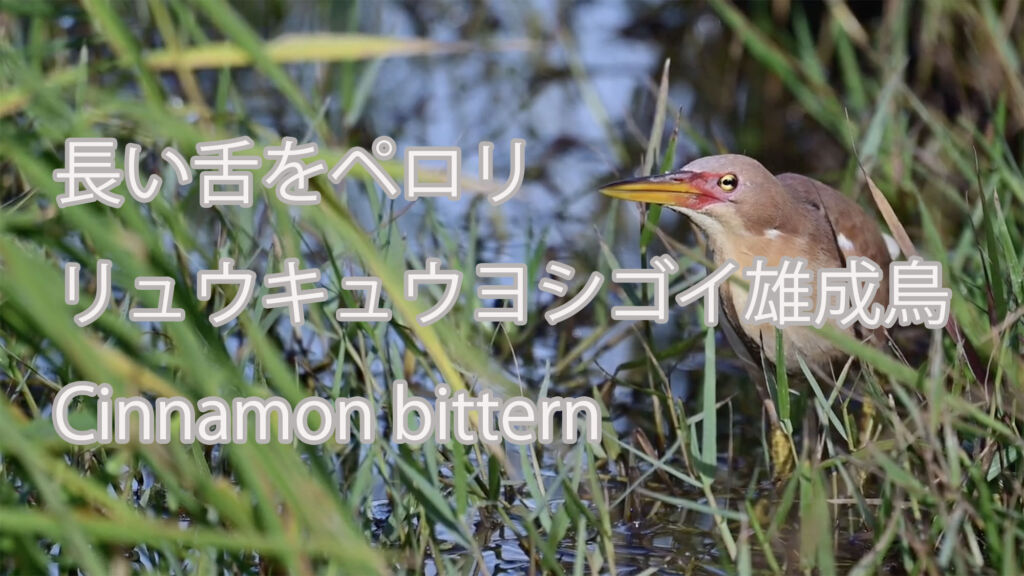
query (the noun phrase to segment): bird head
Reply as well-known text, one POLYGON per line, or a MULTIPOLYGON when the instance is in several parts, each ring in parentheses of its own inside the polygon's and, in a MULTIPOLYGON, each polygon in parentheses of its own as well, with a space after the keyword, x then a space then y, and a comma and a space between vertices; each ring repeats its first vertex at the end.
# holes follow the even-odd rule
POLYGON ((777 214, 784 214, 788 198, 775 176, 756 160, 742 155, 728 154, 700 158, 675 171, 653 176, 630 179, 612 183, 600 188, 601 192, 614 198, 659 204, 687 215, 705 230, 712 232, 716 229, 738 231, 751 228, 751 224, 761 222, 770 208, 777 214))

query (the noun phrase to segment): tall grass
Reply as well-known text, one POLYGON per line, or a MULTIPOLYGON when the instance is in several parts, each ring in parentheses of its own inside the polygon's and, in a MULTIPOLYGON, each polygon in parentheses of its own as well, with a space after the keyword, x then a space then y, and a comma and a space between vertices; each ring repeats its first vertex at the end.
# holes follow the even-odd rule
POLYGON ((803 106, 803 113, 822 125, 850 155, 843 177, 848 191, 872 188, 875 202, 861 201, 886 215, 890 204, 902 209, 901 223, 890 210, 885 222, 899 239, 905 227, 904 254, 916 249, 943 262, 947 284, 953 287, 954 330, 915 337, 927 343, 927 353, 909 370, 884 358, 853 349, 867 372, 861 381, 844 383, 873 402, 875 427, 863 436, 848 402, 822 388, 804 368, 814 395, 806 400, 832 433, 803 448, 797 473, 790 482, 800 488, 801 567, 831 574, 837 570, 833 557, 842 544, 829 537, 837 523, 859 523, 871 537, 871 550, 852 567, 855 574, 873 573, 885 567, 920 573, 988 571, 1009 574, 1020 572, 1023 540, 1020 404, 1022 397, 1022 249, 1021 172, 1024 101, 1019 90, 1021 23, 1012 5, 999 14, 994 3, 946 5, 887 4, 876 36, 868 36, 845 3, 831 3, 817 38, 811 35, 803 6, 793 6, 793 34, 768 26, 769 14, 755 15, 753 21, 727 2, 710 2, 749 53, 749 58, 765 66, 803 106), (948 91, 966 99, 955 117, 935 101, 948 91), (929 56, 951 56, 956 63, 940 70, 929 56), (987 91, 975 84, 984 73, 995 76, 987 91), (916 77, 907 70, 908 62, 914 62, 916 77), (846 446, 834 446, 837 432, 846 446))
MULTIPOLYGON (((781 86, 796 104, 787 112, 824 131, 850 158, 839 172, 817 174, 873 207, 866 176, 877 186, 919 251, 943 263, 959 333, 913 333, 887 354, 830 333, 856 360, 835 386, 806 375, 774 375, 775 397, 795 460, 793 475, 775 486, 769 479, 765 436, 732 433, 755 402, 745 380, 724 368, 731 354, 714 332, 694 323, 698 310, 680 311, 679 337, 663 341, 650 328, 608 322, 610 302, 644 297, 621 289, 599 302, 586 334, 557 330, 559 357, 547 366, 530 353, 543 310, 534 302, 527 328, 494 327, 474 322, 472 289, 442 322, 423 328, 413 319, 427 304, 389 297, 396 320, 379 324, 338 324, 331 311, 356 304, 339 280, 363 272, 379 276, 388 294, 401 294, 401 271, 422 268, 427 254, 474 278, 480 227, 472 220, 463 234, 427 215, 422 232, 399 227, 398 210, 365 177, 338 187, 317 178, 322 205, 291 210, 258 186, 258 208, 198 210, 195 186, 176 188, 172 175, 153 204, 55 209, 61 187, 51 179, 67 136, 114 136, 154 152, 170 144, 187 153, 200 141, 249 134, 262 146, 280 143, 280 135, 257 123, 232 68, 251 68, 296 115, 329 164, 362 140, 354 137, 379 67, 370 58, 471 50, 479 47, 348 33, 264 39, 233 5, 214 0, 177 3, 86 0, 79 9, 50 3, 2 4, 7 21, 0 36, 0 383, 0 570, 6 573, 81 571, 360 573, 490 573, 503 566, 497 552, 514 548, 509 570, 560 573, 720 569, 737 573, 1021 573, 1024 569, 1024 433, 1021 428, 1024 393, 1024 178, 1024 90, 1020 89, 1022 25, 1012 2, 889 4, 879 22, 859 22, 848 4, 832 1, 816 29, 798 3, 782 15, 713 0, 707 6, 725 25, 738 59, 762 72, 757 90, 781 86), (78 379, 109 382, 117 395, 205 396, 368 397, 379 411, 384 431, 391 420, 390 381, 401 378, 426 395, 439 383, 480 392, 594 395, 608 411, 603 444, 561 447, 395 446, 382 433, 374 443, 310 447, 299 444, 68 446, 54 433, 47 414, 56 389, 78 379), (204 317, 232 294, 219 291, 209 306, 192 298, 194 273, 225 256, 263 275, 291 256, 321 269, 330 300, 307 309, 307 326, 294 331, 280 312, 250 307, 237 322, 215 330, 204 317), (71 260, 94 272, 97 257, 114 260, 115 303, 95 325, 79 330, 63 300, 63 265, 71 260), (186 322, 150 326, 127 322, 127 309, 156 303, 153 294, 132 289, 135 276, 175 277, 186 322), (675 529, 699 526, 710 547, 634 554, 625 539, 634 526, 675 529), (677 358, 695 354, 700 395, 675 398, 670 374, 677 358), (284 64, 310 60, 331 64, 329 80, 301 87, 284 64), (635 355, 609 374, 599 360, 606 351, 628 340, 635 355), (621 399, 625 390, 654 420, 624 431, 618 422, 637 408, 621 399), (70 11, 86 32, 70 36, 53 22, 70 11), (160 36, 160 49, 139 45, 138 25, 160 36), (323 104, 339 98, 344 122, 331 122, 323 104), (933 97, 947 91, 962 105, 954 115, 933 97), (350 208, 363 199, 369 204, 369 225, 350 208), (799 429, 807 411, 815 412, 820 429, 799 429), (935 50, 953 63, 925 57, 935 50)), ((625 170, 671 167, 683 136, 714 153, 669 98, 669 67, 654 79, 650 136, 636 159, 601 104, 570 37, 560 37, 582 97, 625 170)), ((623 237, 642 229, 634 254, 668 250, 686 271, 706 263, 702 249, 684 245, 657 228, 660 214, 606 205, 610 215, 595 217, 600 269, 616 268, 623 237)), ((543 238, 528 237, 535 279, 549 247, 543 238)), ((83 424, 96 418, 86 404, 72 418, 83 424)))

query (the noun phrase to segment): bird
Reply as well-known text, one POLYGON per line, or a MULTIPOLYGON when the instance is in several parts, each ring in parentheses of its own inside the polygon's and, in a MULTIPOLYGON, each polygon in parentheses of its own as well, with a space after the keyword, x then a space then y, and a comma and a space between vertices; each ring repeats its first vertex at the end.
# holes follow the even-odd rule
MULTIPOLYGON (((761 257, 765 266, 779 266, 783 258, 802 258, 815 280, 820 270, 845 268, 848 260, 855 257, 871 259, 883 272, 873 302, 885 307, 889 302, 888 265, 899 253, 894 240, 885 237, 876 223, 857 203, 818 180, 794 173, 773 174, 758 161, 744 155, 726 154, 698 158, 673 172, 619 181, 603 186, 599 191, 614 198, 662 205, 687 217, 705 236, 716 268, 731 260, 739 265, 733 276, 738 278, 761 257)), ((723 332, 740 359, 760 398, 769 422, 769 459, 776 482, 790 478, 795 466, 795 450, 791 436, 777 412, 767 384, 771 373, 767 368, 776 364, 777 336, 782 335, 784 372, 801 376, 801 361, 822 378, 836 382, 837 362, 845 362, 849 357, 830 339, 808 326, 776 327, 767 323, 743 323, 739 312, 747 307, 750 286, 730 280, 719 283, 719 304, 726 319, 723 332)), ((889 339, 884 327, 866 331, 856 323, 842 330, 882 348, 889 339)), ((872 405, 866 398, 862 403, 860 431, 871 430, 872 405)), ((817 282, 811 281, 811 298, 816 301, 817 282)), ((805 413, 813 427, 814 410, 805 413)), ((805 449, 810 445, 805 434, 805 449)))
MULTIPOLYGON (((778 266, 783 258, 802 258, 815 279, 821 269, 845 268, 848 259, 857 257, 870 259, 884 271, 873 300, 885 308, 889 295, 887 273, 894 251, 876 223, 857 203, 819 180, 793 173, 773 174, 757 160, 737 153, 701 157, 672 172, 618 181, 599 188, 603 194, 619 199, 658 204, 684 215, 705 234, 716 268, 731 260, 740 266, 733 276, 741 279, 741 271, 753 266, 755 259, 763 256, 765 266, 778 266)), ((746 309, 750 288, 728 280, 719 285, 719 303, 726 319, 727 336, 750 370, 760 373, 764 361, 774 366, 777 331, 782 333, 785 369, 798 372, 801 357, 811 368, 828 373, 832 363, 848 356, 832 342, 810 326, 789 326, 779 329, 767 323, 752 324, 741 321, 740 312, 746 309)), ((866 333, 856 323, 845 331, 880 346, 884 343, 883 327, 866 333)), ((811 281, 812 298, 816 298, 816 282, 811 281)))

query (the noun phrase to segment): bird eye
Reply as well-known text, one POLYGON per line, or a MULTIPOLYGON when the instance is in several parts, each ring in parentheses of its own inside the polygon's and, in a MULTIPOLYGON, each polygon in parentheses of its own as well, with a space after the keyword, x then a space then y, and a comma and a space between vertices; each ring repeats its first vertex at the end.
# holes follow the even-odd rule
POLYGON ((719 179, 718 183, 719 187, 726 191, 732 191, 737 187, 739 182, 737 176, 734 174, 726 174, 719 179))

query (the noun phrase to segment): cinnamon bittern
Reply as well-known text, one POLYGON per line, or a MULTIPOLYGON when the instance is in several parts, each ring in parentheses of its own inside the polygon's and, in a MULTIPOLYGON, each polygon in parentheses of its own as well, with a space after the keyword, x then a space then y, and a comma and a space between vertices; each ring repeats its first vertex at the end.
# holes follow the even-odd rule
MULTIPOLYGON (((887 272, 891 257, 887 244, 874 220, 855 203, 836 190, 814 179, 791 173, 774 175, 757 161, 747 156, 728 154, 700 158, 673 172, 617 182, 601 188, 603 194, 622 199, 659 204, 685 215, 705 234, 716 267, 731 259, 743 270, 751 266, 756 257, 764 257, 766 266, 778 266, 782 257, 803 258, 816 279, 819 269, 844 267, 848 258, 867 257, 883 268, 883 279, 874 299, 884 307, 888 302, 887 272)), ((734 282, 723 282, 720 286, 720 303, 727 321, 727 335, 752 374, 761 374, 761 358, 774 365, 777 329, 769 324, 750 324, 740 321, 740 314, 747 306, 748 289, 734 282)), ((810 327, 795 326, 781 329, 787 371, 799 371, 798 356, 813 369, 824 373, 833 361, 845 359, 846 355, 829 340, 810 327)), ((863 338, 870 337, 880 344, 882 335, 858 334, 856 325, 847 331, 863 338)))

